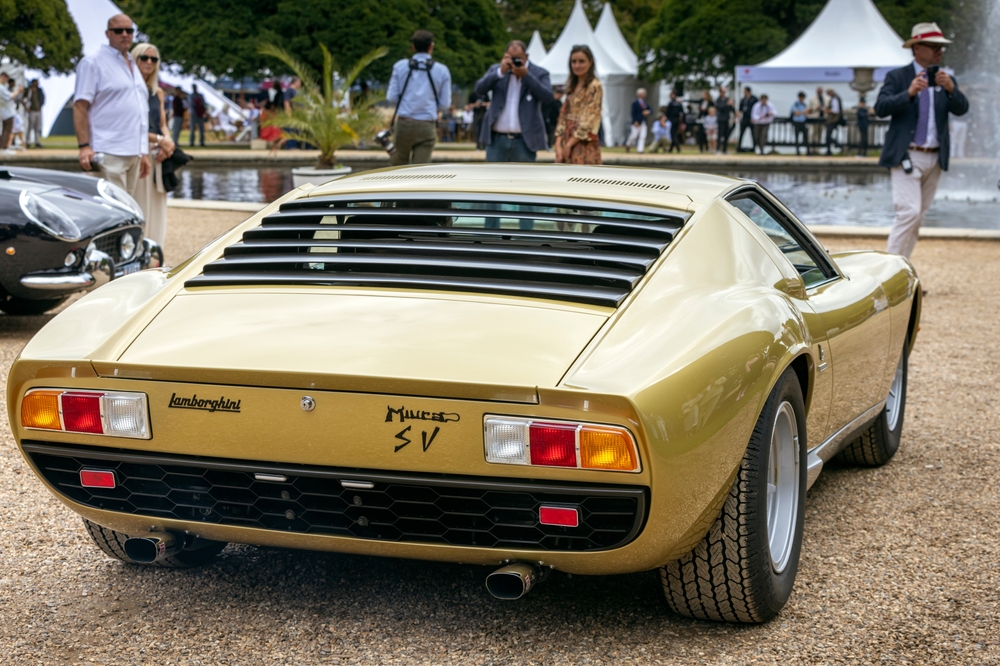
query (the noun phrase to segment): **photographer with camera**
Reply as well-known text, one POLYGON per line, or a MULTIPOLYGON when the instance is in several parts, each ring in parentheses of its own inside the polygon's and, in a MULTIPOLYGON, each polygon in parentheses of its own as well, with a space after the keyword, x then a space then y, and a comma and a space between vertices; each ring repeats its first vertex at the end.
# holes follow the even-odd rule
POLYGON ((875 114, 882 117, 891 116, 879 162, 880 166, 890 169, 895 217, 888 241, 887 251, 909 258, 916 244, 920 227, 926 213, 933 202, 942 170, 948 170, 949 138, 948 114, 963 115, 968 111, 969 103, 952 76, 941 70, 939 65, 946 46, 951 43, 935 23, 920 23, 913 27, 910 39, 903 44, 903 48, 912 48, 914 63, 888 72, 874 107, 875 114))
POLYGON ((431 56, 434 46, 433 34, 426 30, 417 30, 410 39, 414 53, 411 58, 398 60, 394 65, 386 97, 389 102, 397 104, 393 118, 394 136, 389 140, 390 129, 382 131, 375 137, 388 152, 393 166, 429 163, 436 141, 436 126, 439 110, 445 110, 451 107, 452 87, 450 71, 446 66, 433 60, 431 56))
POLYGON ((478 96, 492 93, 492 100, 482 127, 480 141, 486 145, 486 157, 488 162, 536 162, 536 152, 548 148, 542 105, 553 101, 553 94, 548 70, 529 62, 525 44, 518 39, 510 42, 500 63, 493 65, 476 84, 475 91, 478 96))

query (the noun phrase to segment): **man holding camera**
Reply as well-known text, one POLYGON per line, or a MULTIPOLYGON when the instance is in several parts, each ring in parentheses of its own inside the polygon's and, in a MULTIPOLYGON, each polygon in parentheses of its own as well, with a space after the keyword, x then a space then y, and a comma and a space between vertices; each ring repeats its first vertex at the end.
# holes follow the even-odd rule
POLYGON ((434 43, 432 32, 425 30, 417 30, 410 39, 414 53, 411 58, 398 60, 394 65, 386 97, 389 102, 396 104, 394 143, 395 150, 390 150, 391 143, 386 147, 390 154, 390 162, 394 166, 429 163, 436 141, 436 125, 439 111, 451 108, 451 76, 448 67, 431 59, 434 43))
POLYGON ((890 169, 895 217, 888 241, 887 251, 909 258, 915 246, 922 221, 934 199, 941 171, 948 169, 949 149, 948 113, 963 116, 970 108, 966 97, 959 91, 956 81, 939 67, 946 45, 951 43, 935 23, 919 23, 912 29, 911 38, 902 45, 913 50, 914 63, 887 73, 874 108, 876 116, 892 116, 878 164, 890 169))
POLYGON ((548 70, 529 62, 525 44, 518 39, 510 42, 500 63, 492 66, 476 84, 475 91, 478 96, 492 92, 492 100, 481 133, 481 142, 486 145, 486 157, 488 162, 536 162, 536 152, 548 148, 541 104, 552 102, 553 94, 548 70))

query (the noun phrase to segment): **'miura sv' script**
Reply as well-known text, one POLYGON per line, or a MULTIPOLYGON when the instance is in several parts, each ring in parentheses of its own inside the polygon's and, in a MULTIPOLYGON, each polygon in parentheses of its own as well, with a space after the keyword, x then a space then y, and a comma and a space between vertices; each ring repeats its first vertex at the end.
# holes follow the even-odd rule
POLYGON ((385 422, 390 423, 395 420, 401 423, 410 420, 418 420, 438 422, 456 422, 460 421, 460 415, 456 413, 426 411, 407 409, 403 406, 397 409, 387 405, 387 411, 385 422))
POLYGON ((199 398, 195 393, 191 398, 183 397, 179 397, 173 393, 167 407, 172 408, 194 409, 212 412, 221 412, 240 413, 241 400, 232 400, 221 396, 217 399, 207 399, 199 398))

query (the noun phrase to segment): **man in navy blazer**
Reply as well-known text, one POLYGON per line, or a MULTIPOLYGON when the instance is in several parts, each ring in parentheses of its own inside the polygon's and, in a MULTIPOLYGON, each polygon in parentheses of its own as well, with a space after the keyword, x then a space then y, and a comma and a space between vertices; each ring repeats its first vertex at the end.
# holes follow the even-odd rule
POLYGON ((942 170, 947 170, 949 157, 949 137, 948 114, 964 115, 970 106, 953 77, 938 68, 947 44, 951 43, 935 23, 919 23, 912 29, 911 38, 902 45, 913 50, 914 63, 888 72, 873 109, 878 116, 892 116, 878 164, 890 169, 895 216, 886 251, 909 258, 916 244, 920 227, 927 211, 933 202, 942 170), (933 81, 928 78, 928 71, 933 72, 933 81))
POLYGON ((476 94, 482 96, 492 92, 492 100, 482 127, 480 141, 486 144, 487 162, 535 162, 537 152, 548 147, 541 105, 554 99, 549 72, 541 67, 529 62, 525 44, 518 39, 510 42, 500 63, 493 65, 475 85, 476 94))

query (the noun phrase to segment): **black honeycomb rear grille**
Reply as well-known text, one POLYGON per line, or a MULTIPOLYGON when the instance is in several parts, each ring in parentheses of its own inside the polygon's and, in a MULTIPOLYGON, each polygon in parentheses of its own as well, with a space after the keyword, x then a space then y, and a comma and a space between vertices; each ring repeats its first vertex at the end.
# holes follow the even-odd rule
POLYGON ((67 497, 85 506, 135 515, 300 533, 333 535, 394 542, 417 542, 493 548, 565 551, 592 551, 619 547, 633 540, 642 527, 647 507, 646 489, 633 486, 584 486, 576 484, 542 484, 463 477, 425 477, 313 467, 293 467, 205 458, 141 454, 85 447, 62 447, 27 441, 23 447, 46 480, 67 497), (581 524, 575 528, 540 525, 537 519, 541 505, 577 507, 581 524), (79 473, 83 469, 114 470, 118 487, 109 490, 81 487, 79 473), (342 487, 341 481, 371 484, 371 488, 342 487), (256 476, 285 477, 285 481, 259 480, 256 476))
POLYGON ((661 209, 615 204, 613 210, 585 202, 513 195, 509 197, 438 193, 403 193, 375 199, 348 195, 291 201, 281 205, 280 211, 264 218, 260 226, 244 232, 242 242, 226 247, 223 258, 205 265, 203 272, 184 283, 188 287, 271 285, 318 285, 471 291, 572 301, 614 307, 620 305, 681 228, 685 216, 661 209))

